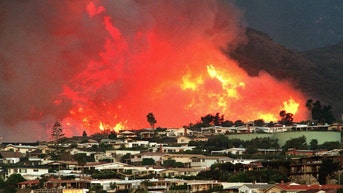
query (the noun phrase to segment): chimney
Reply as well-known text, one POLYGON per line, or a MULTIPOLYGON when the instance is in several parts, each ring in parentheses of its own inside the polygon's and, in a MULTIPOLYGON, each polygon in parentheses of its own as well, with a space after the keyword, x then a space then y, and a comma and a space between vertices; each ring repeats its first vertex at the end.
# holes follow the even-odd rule
POLYGON ((187 136, 188 135, 187 130, 188 129, 184 127, 184 136, 187 136))
POLYGON ((163 153, 162 144, 160 144, 159 151, 159 153, 163 153))

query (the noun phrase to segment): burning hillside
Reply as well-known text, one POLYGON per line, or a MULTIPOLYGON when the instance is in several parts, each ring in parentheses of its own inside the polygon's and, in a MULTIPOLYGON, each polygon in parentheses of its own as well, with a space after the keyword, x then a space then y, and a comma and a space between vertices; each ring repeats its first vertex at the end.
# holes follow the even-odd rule
POLYGON ((45 130, 40 136, 32 136, 31 139, 43 138, 49 133, 48 129, 58 118, 64 126, 67 135, 80 135, 84 129, 90 134, 103 129, 117 130, 124 129, 140 129, 149 125, 145 116, 152 111, 157 119, 157 126, 168 127, 180 127, 198 119, 205 114, 218 112, 224 115, 226 119, 234 120, 241 119, 245 121, 260 119, 276 121, 281 109, 294 114, 296 120, 307 119, 303 104, 305 99, 302 93, 296 90, 287 82, 280 82, 268 74, 261 71, 260 76, 251 77, 232 60, 222 53, 222 48, 234 47, 244 41, 244 30, 240 13, 233 5, 219 1, 124 1, 57 1, 36 5, 24 2, 7 2, 0 8, 3 13, 1 23, 5 28, 1 32, 0 62, 2 66, 1 75, 1 128, 4 136, 12 137, 13 131, 24 131, 20 137, 24 138, 34 130, 38 131, 45 130))

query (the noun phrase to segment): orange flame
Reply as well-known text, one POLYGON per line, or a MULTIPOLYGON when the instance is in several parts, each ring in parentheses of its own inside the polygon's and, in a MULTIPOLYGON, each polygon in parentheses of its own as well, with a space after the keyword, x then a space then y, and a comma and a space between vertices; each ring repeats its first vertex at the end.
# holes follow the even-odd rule
MULTIPOLYGON (((177 12, 179 7, 158 7, 146 18, 142 17, 142 20, 154 19, 155 24, 142 27, 141 24, 128 25, 128 21, 121 23, 122 19, 112 18, 103 6, 97 6, 92 1, 87 7, 89 16, 94 23, 102 22, 98 29, 104 36, 102 49, 98 52, 98 57, 88 63, 87 67, 77 74, 64 89, 62 96, 70 101, 73 105, 67 117, 82 121, 80 128, 87 128, 92 131, 101 130, 108 130, 139 129, 149 125, 145 117, 149 112, 153 112, 157 120, 157 126, 168 127, 179 127, 198 120, 202 115, 220 113, 225 115, 225 119, 249 121, 259 119, 267 121, 276 121, 281 110, 296 114, 295 119, 303 120, 306 116, 303 110, 304 97, 302 93, 296 90, 287 82, 280 82, 263 71, 256 77, 250 77, 236 62, 231 60, 217 48, 221 36, 225 42, 235 39, 238 34, 230 32, 238 31, 235 22, 227 23, 231 28, 223 33, 212 29, 214 21, 218 22, 218 18, 210 14, 205 17, 203 12, 208 10, 207 4, 198 4, 199 14, 188 15, 187 11, 178 13, 182 19, 174 21, 175 17, 169 18, 161 17, 160 13, 168 12, 172 9, 177 12)), ((151 9, 155 9, 152 5, 151 9)))

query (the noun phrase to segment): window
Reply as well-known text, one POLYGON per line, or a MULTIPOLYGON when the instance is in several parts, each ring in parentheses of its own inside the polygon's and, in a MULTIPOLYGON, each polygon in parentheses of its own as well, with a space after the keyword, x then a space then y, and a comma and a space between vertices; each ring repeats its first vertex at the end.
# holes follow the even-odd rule
POLYGON ((38 172, 39 170, 38 169, 34 169, 33 172, 38 172))

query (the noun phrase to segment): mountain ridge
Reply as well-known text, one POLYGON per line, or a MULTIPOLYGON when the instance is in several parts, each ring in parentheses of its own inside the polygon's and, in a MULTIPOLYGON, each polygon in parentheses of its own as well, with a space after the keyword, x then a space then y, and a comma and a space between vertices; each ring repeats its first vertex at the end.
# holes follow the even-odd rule
POLYGON ((284 46, 277 43, 266 33, 250 28, 246 29, 247 42, 239 46, 233 50, 224 51, 229 57, 237 61, 241 68, 245 69, 250 76, 258 76, 260 71, 265 71, 280 80, 287 80, 291 82, 295 88, 301 90, 307 97, 321 101, 322 105, 331 105, 338 120, 343 112, 343 105, 341 101, 343 98, 343 75, 343 41, 336 44, 303 52, 299 52, 289 49, 284 46))

